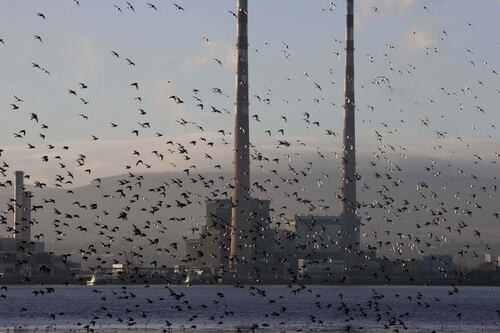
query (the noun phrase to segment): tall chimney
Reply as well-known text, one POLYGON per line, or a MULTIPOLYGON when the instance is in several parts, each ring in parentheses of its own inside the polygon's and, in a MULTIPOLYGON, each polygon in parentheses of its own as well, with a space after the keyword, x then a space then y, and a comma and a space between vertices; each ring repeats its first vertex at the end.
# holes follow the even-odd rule
POLYGON ((237 0, 237 65, 236 88, 236 100, 234 138, 234 158, 231 224, 230 269, 233 273, 237 273, 238 276, 242 276, 248 273, 248 264, 251 252, 251 238, 250 233, 251 227, 249 219, 250 197, 250 169, 249 146, 249 97, 248 74, 248 0, 237 0))
POLYGON ((359 235, 359 220, 356 216, 356 155, 355 132, 355 97, 354 74, 354 0, 346 0, 347 7, 346 24, 346 38, 345 89, 344 114, 343 148, 342 171, 343 171, 342 184, 343 195, 342 202, 342 211, 344 223, 347 231, 350 235, 348 237, 344 236, 348 242, 352 243, 355 238, 360 238, 356 236, 356 224, 358 228, 357 232, 359 235))
POLYGON ((15 200, 14 215, 14 227, 13 225, 14 232, 13 237, 18 240, 22 239, 20 235, 22 231, 23 219, 23 213, 24 191, 24 171, 16 171, 15 173, 14 196, 15 200))
POLYGON ((31 202, 32 192, 26 191, 24 193, 23 204, 22 209, 23 207, 22 221, 20 225, 20 231, 18 235, 20 238, 20 240, 26 244, 29 244, 31 241, 31 207, 32 209, 31 202))

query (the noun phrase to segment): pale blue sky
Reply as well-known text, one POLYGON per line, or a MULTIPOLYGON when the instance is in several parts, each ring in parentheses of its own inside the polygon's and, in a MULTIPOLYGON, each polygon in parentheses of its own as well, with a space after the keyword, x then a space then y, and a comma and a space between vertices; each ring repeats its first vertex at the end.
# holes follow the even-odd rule
MULTIPOLYGON (((158 13, 146 7, 145 1, 131 1, 137 11, 131 13, 124 1, 81 0, 77 7, 72 0, 20 1, 1 0, 0 5, 0 36, 6 43, 0 46, 0 137, 5 159, 14 169, 24 168, 42 179, 51 178, 58 163, 41 164, 40 156, 60 153, 59 146, 69 144, 73 149, 65 156, 71 161, 79 153, 87 154, 94 174, 81 180, 123 172, 133 149, 145 150, 164 149, 168 139, 189 141, 202 135, 221 143, 218 130, 232 131, 231 115, 210 113, 210 105, 233 112, 235 19, 227 11, 235 9, 236 1, 218 0, 177 1, 186 9, 183 13, 175 9, 172 1, 151 1, 159 8, 158 13), (193 126, 183 127, 174 121, 181 118, 195 122, 204 127, 206 133, 201 133, 193 126), (194 88, 200 89, 199 97, 204 100, 205 110, 199 111, 190 91, 194 88), (44 131, 28 117, 33 111, 50 128, 44 131), (11 110, 12 94, 25 99, 17 111, 11 110), (130 132, 139 128, 138 122, 150 122, 151 129, 140 129, 140 137, 130 132), (180 106, 167 98, 174 93, 186 102, 180 106), (50 76, 31 67, 33 61, 50 71, 50 76), (73 89, 90 104, 84 105, 67 90, 73 89), (16 139, 13 133, 23 129, 28 132, 24 139, 16 139), (221 88, 229 97, 212 94, 211 88, 221 88), (46 144, 56 144, 57 150, 47 151, 46 144), (136 66, 126 65, 125 56, 134 61, 136 66), (86 82, 88 89, 79 89, 78 82, 86 82), (116 50, 121 56, 117 60, 109 51, 116 50), (139 92, 129 85, 139 81, 139 92), (143 108, 148 115, 140 116, 137 108, 143 108), (46 21, 36 16, 37 12, 45 13, 46 21), (37 149, 27 150, 27 143, 35 145, 37 149), (33 35, 41 35, 43 43, 34 39, 33 35), (157 139, 155 132, 165 133, 164 137, 157 139), (120 126, 112 129, 109 122, 116 122, 120 126), (46 132, 45 141, 36 136, 46 132), (141 95, 142 104, 132 99, 141 95), (223 60, 222 68, 213 58, 223 60), (114 3, 122 8, 121 14, 114 7, 114 3), (90 118, 83 121, 80 112, 90 118), (91 134, 100 138, 91 142, 91 134)), ((358 145, 361 155, 375 151, 375 130, 384 134, 386 143, 405 145, 409 156, 425 155, 470 160, 472 151, 489 160, 495 160, 494 150, 499 151, 498 131, 492 126, 500 127, 499 101, 500 77, 492 71, 500 72, 500 3, 495 0, 358 0, 356 10, 356 64, 358 145), (370 83, 377 77, 387 77, 391 85, 370 83), (444 139, 437 140, 436 131, 447 132, 444 139), (469 151, 457 137, 472 145, 469 151), (437 151, 432 148, 437 145, 444 147, 437 151)), ((251 92, 265 98, 266 89, 270 89, 271 106, 252 98, 251 113, 259 116, 261 123, 251 122, 252 141, 262 150, 271 151, 277 140, 283 138, 276 131, 283 128, 289 141, 301 140, 307 143, 306 148, 295 146, 290 151, 319 148, 339 152, 340 141, 324 134, 327 128, 341 134, 343 77, 343 47, 334 39, 344 40, 344 1, 337 0, 332 8, 327 0, 250 0, 251 92), (306 127, 302 118, 305 111, 322 125, 306 127), (285 58, 283 42, 289 46, 290 58, 285 58), (268 128, 274 132, 271 138, 265 132, 268 128), (321 91, 314 87, 314 81, 322 87, 321 91), (287 124, 281 118, 282 114, 288 118, 287 124)), ((230 165, 230 146, 217 145, 209 153, 220 158, 224 165, 230 165)), ((156 163, 151 170, 160 171, 166 167, 156 163)))

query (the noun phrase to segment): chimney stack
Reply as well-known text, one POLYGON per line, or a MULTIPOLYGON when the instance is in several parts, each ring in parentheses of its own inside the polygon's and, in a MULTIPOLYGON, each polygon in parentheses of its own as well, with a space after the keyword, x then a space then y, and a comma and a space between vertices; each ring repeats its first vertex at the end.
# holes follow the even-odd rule
POLYGON ((14 195, 15 199, 14 218, 14 232, 13 237, 16 239, 17 243, 22 243, 25 248, 31 241, 31 201, 32 193, 25 191, 24 182, 24 171, 16 171, 15 174, 14 195))
POLYGON ((14 196, 15 200, 14 215, 14 227, 13 225, 14 232, 13 237, 19 240, 20 239, 20 235, 22 231, 23 219, 23 211, 24 205, 23 207, 24 197, 24 171, 16 171, 15 173, 14 196))
POLYGON ((32 192, 28 191, 24 192, 23 204, 22 208, 23 208, 21 227, 20 233, 18 235, 21 241, 29 245, 31 241, 31 209, 32 207, 31 202, 32 192))
POLYGON ((237 65, 236 88, 236 102, 234 135, 234 159, 232 201, 231 228, 230 261, 230 271, 238 276, 244 276, 248 274, 248 266, 252 250, 252 244, 250 216, 249 212, 250 204, 250 180, 249 129, 249 100, 248 67, 248 0, 237 0, 237 65))
POLYGON ((346 0, 347 9, 346 22, 346 40, 345 45, 346 49, 345 78, 344 124, 343 140, 342 179, 342 190, 343 194, 342 203, 342 208, 343 222, 345 227, 346 233, 344 233, 345 245, 356 245, 353 243, 359 242, 359 219, 356 215, 357 208, 356 189, 356 154, 355 131, 355 96, 354 73, 354 0, 346 0))

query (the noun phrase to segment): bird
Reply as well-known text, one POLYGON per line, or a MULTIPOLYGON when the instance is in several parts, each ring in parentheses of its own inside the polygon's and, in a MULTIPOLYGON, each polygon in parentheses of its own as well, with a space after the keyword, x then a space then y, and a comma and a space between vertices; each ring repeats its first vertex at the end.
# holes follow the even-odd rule
POLYGON ((176 3, 174 3, 175 8, 180 11, 185 11, 185 9, 181 6, 176 3))
POLYGON ((176 102, 174 103, 180 104, 184 103, 180 98, 174 95, 173 95, 168 98, 170 99, 172 99, 176 102))
POLYGON ((126 4, 127 4, 127 8, 131 10, 133 12, 135 12, 135 8, 134 7, 131 3, 127 1, 126 4))
POLYGON ((157 7, 153 4, 151 3, 147 3, 147 6, 155 11, 158 11, 157 7))

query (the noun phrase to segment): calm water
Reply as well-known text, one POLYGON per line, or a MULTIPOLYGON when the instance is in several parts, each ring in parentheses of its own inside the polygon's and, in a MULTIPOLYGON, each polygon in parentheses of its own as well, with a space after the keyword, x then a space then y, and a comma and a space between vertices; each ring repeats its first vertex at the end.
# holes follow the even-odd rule
POLYGON ((456 293, 452 287, 423 287, 315 286, 301 290, 297 287, 273 286, 235 288, 231 286, 172 286, 170 291, 164 286, 100 286, 96 287, 74 286, 52 286, 54 292, 48 293, 46 287, 36 286, 8 286, 8 291, 0 290, 5 297, 0 297, 0 326, 5 331, 12 331, 14 327, 43 330, 56 328, 63 331, 80 328, 89 325, 98 331, 121 331, 131 328, 141 331, 168 327, 209 330, 220 329, 228 331, 235 327, 242 327, 242 331, 248 331, 251 326, 273 331, 344 331, 347 326, 353 331, 390 332, 397 328, 401 332, 429 332, 433 330, 453 332, 478 331, 500 331, 500 288, 490 287, 460 287, 456 293), (41 290, 45 291, 43 295, 33 293, 41 290))

